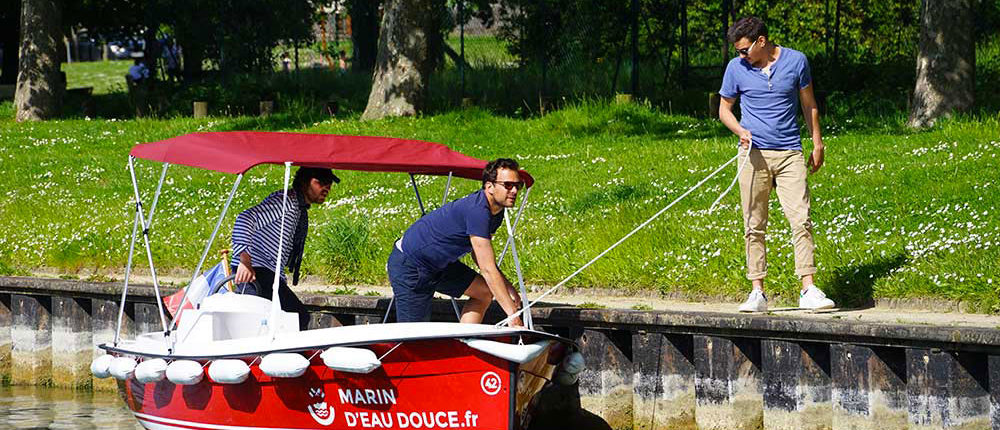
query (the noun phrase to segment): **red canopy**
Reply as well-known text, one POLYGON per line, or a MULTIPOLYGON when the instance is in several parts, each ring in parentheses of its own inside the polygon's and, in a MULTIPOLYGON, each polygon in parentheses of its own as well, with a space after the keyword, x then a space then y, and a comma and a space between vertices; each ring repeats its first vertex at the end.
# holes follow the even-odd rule
MULTIPOLYGON (((451 173, 455 176, 477 180, 482 178, 482 172, 487 162, 452 150, 441 144, 415 140, 380 137, 274 132, 238 132, 209 132, 193 133, 155 142, 135 145, 129 154, 135 157, 150 160, 195 167, 233 174, 240 174, 259 164, 282 164, 288 160, 298 166, 322 167, 334 169, 379 172, 401 172, 417 174, 446 175, 451 173)), ((521 178, 530 186, 534 179, 522 169, 521 178)))

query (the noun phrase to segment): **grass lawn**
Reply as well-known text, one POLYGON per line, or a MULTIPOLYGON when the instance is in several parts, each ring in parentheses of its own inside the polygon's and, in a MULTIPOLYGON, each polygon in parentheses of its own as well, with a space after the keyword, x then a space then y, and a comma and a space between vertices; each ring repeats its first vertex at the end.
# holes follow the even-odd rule
MULTIPOLYGON (((471 66, 512 66, 517 64, 517 58, 509 53, 506 42, 499 38, 487 35, 465 35, 464 45, 466 60, 471 66)), ((457 52, 461 51, 461 41, 456 32, 447 38, 446 43, 457 52)))
MULTIPOLYGON (((84 278, 123 271, 132 219, 126 157, 132 145, 196 131, 249 129, 388 136, 436 141, 478 158, 515 157, 536 177, 518 244, 528 283, 554 285, 735 154, 734 139, 717 121, 670 115, 639 105, 579 103, 539 118, 515 119, 476 109, 373 122, 357 121, 358 114, 308 122, 280 113, 265 120, 253 117, 172 118, 127 120, 77 119, 17 124, 9 101, 0 105, 0 207, 0 272, 4 274, 26 274, 43 267, 84 278)), ((818 285, 842 305, 859 304, 873 297, 928 297, 969 301, 980 312, 1000 312, 1000 216, 1000 168, 997 118, 945 120, 931 131, 910 132, 900 129, 901 118, 869 119, 863 127, 846 118, 826 120, 827 166, 810 178, 817 245, 818 285)), ((730 194, 713 214, 706 209, 736 173, 733 166, 571 282, 572 286, 593 286, 628 291, 655 291, 736 299, 749 289, 743 270, 743 243, 737 191, 730 194)), ((334 187, 326 204, 313 210, 304 272, 334 284, 385 284, 384 264, 392 243, 419 214, 407 175, 338 172, 344 182, 334 187)), ((157 267, 180 274, 192 269, 235 177, 175 165, 170 170, 151 233, 157 267)), ((775 198, 772 207, 768 284, 777 305, 793 303, 798 295, 788 229, 775 198)), ((262 167, 248 173, 215 248, 228 246, 229 227, 237 211, 254 204, 281 185, 280 168, 262 167)), ((438 207, 445 178, 423 177, 418 179, 429 207, 438 207)), ((160 165, 139 161, 140 185, 148 204, 160 165)), ((477 190, 478 182, 456 180, 452 198, 477 190)), ((136 267, 146 266, 141 250, 136 256, 136 267)))
POLYGON ((129 60, 104 61, 68 63, 63 63, 62 69, 66 74, 68 88, 93 87, 93 94, 106 94, 114 92, 124 92, 126 88, 126 82, 124 77, 128 72, 129 68, 134 62, 129 60))

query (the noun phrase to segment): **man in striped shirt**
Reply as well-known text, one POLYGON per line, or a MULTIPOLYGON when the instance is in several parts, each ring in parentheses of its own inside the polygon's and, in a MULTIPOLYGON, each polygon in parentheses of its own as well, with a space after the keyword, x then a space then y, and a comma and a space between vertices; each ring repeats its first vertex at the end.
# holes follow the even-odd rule
POLYGON ((293 273, 293 285, 297 285, 308 226, 307 212, 311 205, 324 203, 332 183, 341 181, 328 169, 301 167, 296 172, 291 189, 275 191, 260 203, 240 213, 234 224, 232 238, 232 263, 236 283, 250 283, 256 280, 256 284, 249 284, 236 290, 248 294, 253 294, 270 299, 275 275, 274 270, 279 258, 279 241, 281 241, 279 282, 278 293, 282 309, 288 312, 298 312, 300 329, 306 330, 310 317, 302 303, 286 283, 284 268, 290 268, 293 273), (282 202, 286 191, 288 205, 282 219, 282 202), (282 241, 282 223, 284 227, 282 241))

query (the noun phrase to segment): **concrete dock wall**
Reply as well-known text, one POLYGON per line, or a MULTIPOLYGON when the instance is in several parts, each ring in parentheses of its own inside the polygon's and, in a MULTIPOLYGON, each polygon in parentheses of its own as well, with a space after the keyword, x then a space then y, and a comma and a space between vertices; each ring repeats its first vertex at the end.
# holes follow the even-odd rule
POLYGON ((11 294, 0 294, 0 383, 5 384, 10 384, 11 372, 12 346, 11 329, 12 325, 11 298, 11 294))
MULTIPOLYGON (((576 340, 588 363, 577 386, 552 389, 554 400, 545 403, 551 413, 566 414, 566 408, 583 408, 554 420, 539 416, 537 422, 574 423, 573 428, 652 429, 879 429, 1000 429, 1000 330, 809 319, 802 317, 654 311, 591 310, 568 307, 543 307, 533 311, 535 323, 547 330, 576 340)), ((18 385, 50 385, 99 390, 115 390, 113 381, 92 379, 88 363, 102 352, 96 346, 113 340, 119 307, 120 285, 57 280, 0 277, 0 381, 18 385)), ((302 298, 313 313, 310 325, 321 327, 381 322, 389 298, 303 294, 302 298)), ((123 338, 160 329, 159 313, 150 286, 131 286, 123 324, 123 338)), ((434 306, 435 320, 454 321, 451 303, 441 301, 434 306)), ((496 308, 486 318, 499 320, 496 308)))
POLYGON ((10 328, 11 346, 11 382, 16 385, 52 385, 52 327, 51 314, 52 296, 14 294, 11 298, 11 311, 12 315, 10 328))

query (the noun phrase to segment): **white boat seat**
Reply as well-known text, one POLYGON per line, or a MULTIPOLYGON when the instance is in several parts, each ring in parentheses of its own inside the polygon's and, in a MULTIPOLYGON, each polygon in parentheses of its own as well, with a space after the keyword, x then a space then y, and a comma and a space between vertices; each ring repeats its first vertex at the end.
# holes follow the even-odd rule
MULTIPOLYGON (((189 309, 182 313, 178 329, 178 341, 183 342, 203 342, 247 338, 265 335, 268 331, 271 301, 254 295, 232 294, 217 294, 206 297, 197 309, 189 309)), ((277 315, 277 333, 299 332, 298 314, 294 313, 279 311, 277 315)))
POLYGON ((199 306, 199 309, 205 311, 233 311, 258 313, 262 315, 270 314, 271 301, 259 296, 248 294, 234 294, 226 293, 224 294, 216 294, 206 297, 199 306))

